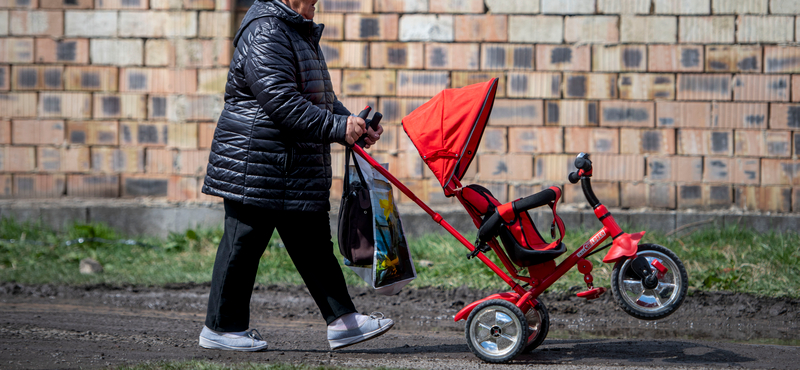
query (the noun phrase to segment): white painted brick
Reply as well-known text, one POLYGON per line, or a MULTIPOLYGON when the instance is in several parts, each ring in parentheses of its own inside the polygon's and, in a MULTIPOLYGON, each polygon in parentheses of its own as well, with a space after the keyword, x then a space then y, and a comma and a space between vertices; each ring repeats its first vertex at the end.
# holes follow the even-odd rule
POLYGON ((7 10, 0 10, 0 36, 7 36, 8 34, 9 29, 8 25, 9 17, 9 11, 7 10))
POLYGON ((710 0, 654 0, 655 14, 674 14, 678 15, 691 14, 701 15, 706 14, 710 14, 710 0))
POLYGON ((768 11, 769 0, 713 0, 712 5, 712 13, 717 14, 766 14, 768 11))
POLYGON ((620 20, 620 41, 623 43, 677 43, 677 38, 678 22, 677 17, 669 16, 622 16, 620 20))
POLYGON ((650 14, 651 0, 598 0, 597 7, 598 12, 602 14, 650 14))
POLYGON ((619 21, 617 16, 568 16, 565 20, 565 33, 564 38, 567 43, 615 43, 619 42, 619 21))
POLYGON ((119 11, 119 36, 124 37, 196 37, 198 30, 198 16, 196 11, 186 11, 182 12, 170 11, 119 11))
POLYGON ((68 11, 65 11, 65 36, 92 37, 115 37, 117 34, 117 11, 92 10, 78 11, 68 11))
POLYGON ((450 15, 405 15, 400 18, 399 25, 399 35, 400 41, 433 41, 450 42, 454 41, 454 17, 450 15))
POLYGON ((680 43, 734 43, 735 30, 735 18, 732 16, 713 16, 705 17, 681 16, 679 19, 679 28, 680 32, 679 39, 680 43))
POLYGON ((794 38, 794 32, 795 18, 784 16, 737 16, 736 23, 737 28, 736 35, 737 42, 742 43, 749 43, 762 42, 775 43, 792 42, 794 38))
POLYGON ((142 65, 143 61, 143 39, 90 39, 90 56, 92 64, 104 64, 122 66, 135 66, 142 65))
POLYGON ((541 10, 543 14, 593 14, 595 11, 595 0, 547 0, 542 2, 542 8, 541 10))
POLYGON ((535 14, 540 12, 540 2, 531 0, 485 0, 485 3, 491 13, 502 14, 535 14))
POLYGON ((564 38, 563 17, 559 16, 509 16, 508 24, 509 38, 509 42, 523 42, 562 43, 564 38))
POLYGON ((794 0, 770 0, 770 12, 773 14, 789 14, 793 15, 800 14, 800 1, 794 0))
POLYGON ((50 36, 57 37, 63 35, 63 12, 55 10, 14 10, 9 13, 9 33, 12 35, 27 36, 50 36))

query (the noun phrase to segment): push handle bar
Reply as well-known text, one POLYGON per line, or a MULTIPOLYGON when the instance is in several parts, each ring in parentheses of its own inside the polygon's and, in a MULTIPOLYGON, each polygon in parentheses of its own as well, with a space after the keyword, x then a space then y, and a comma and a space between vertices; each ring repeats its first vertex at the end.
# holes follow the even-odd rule
MULTIPOLYGON (((376 131, 382 118, 382 113, 376 112, 371 120, 366 120, 372 108, 370 106, 366 106, 364 110, 359 113, 358 117, 364 119, 369 127, 370 127, 374 130, 372 131, 376 131)), ((360 137, 356 143, 357 146, 364 147, 366 144, 365 139, 368 134, 366 133, 360 137)))
MULTIPOLYGON (((546 205, 558 198, 556 192, 551 189, 546 189, 537 193, 521 199, 517 200, 512 203, 512 208, 515 215, 529 210, 535 208, 546 205)), ((483 242, 487 242, 499 234, 500 228, 503 222, 499 212, 496 211, 485 219, 479 230, 478 239, 483 242)))

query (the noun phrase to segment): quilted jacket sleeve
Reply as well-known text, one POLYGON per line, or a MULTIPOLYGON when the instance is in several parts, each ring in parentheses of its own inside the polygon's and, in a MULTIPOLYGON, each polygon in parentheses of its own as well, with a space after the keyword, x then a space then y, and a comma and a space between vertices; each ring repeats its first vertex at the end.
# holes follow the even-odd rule
POLYGON ((339 98, 335 98, 333 112, 336 114, 348 116, 352 114, 351 113, 338 99, 339 98))
POLYGON ((316 106, 304 98, 297 89, 295 78, 297 70, 293 51, 289 49, 290 41, 283 31, 269 22, 264 22, 255 33, 245 59, 244 72, 246 81, 258 102, 270 120, 300 140, 315 142, 330 142, 345 143, 346 125, 347 116, 333 113, 316 106))

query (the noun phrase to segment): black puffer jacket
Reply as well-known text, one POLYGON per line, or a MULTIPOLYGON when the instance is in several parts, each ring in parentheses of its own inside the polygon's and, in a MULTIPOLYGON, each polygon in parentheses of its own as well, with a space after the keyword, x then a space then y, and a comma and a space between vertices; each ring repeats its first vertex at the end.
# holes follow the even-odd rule
POLYGON ((312 211, 326 211, 330 210, 329 195, 332 175, 331 168, 330 142, 345 143, 346 117, 351 114, 336 98, 319 42, 324 26, 308 21, 279 1, 257 0, 249 9, 234 40, 235 48, 226 85, 225 106, 216 128, 202 193, 275 210, 312 211))

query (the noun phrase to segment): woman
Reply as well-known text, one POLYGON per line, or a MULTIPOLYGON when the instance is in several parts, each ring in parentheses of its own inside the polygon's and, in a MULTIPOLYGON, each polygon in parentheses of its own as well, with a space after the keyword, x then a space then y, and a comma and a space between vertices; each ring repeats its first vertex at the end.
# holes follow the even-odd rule
POLYGON ((234 39, 235 48, 226 85, 225 106, 216 128, 203 189, 204 193, 223 197, 225 212, 224 234, 216 255, 205 325, 200 335, 200 345, 205 348, 248 351, 267 349, 267 344, 256 330, 249 330, 249 304, 259 260, 274 230, 278 231, 287 250, 328 325, 328 341, 333 350, 378 336, 391 328, 394 321, 382 317, 358 315, 351 300, 338 262, 334 255, 329 221, 331 173, 330 143, 351 145, 366 132, 367 148, 379 139, 383 129, 367 129, 363 119, 353 116, 336 97, 319 44, 323 26, 313 23, 316 0, 256 0, 248 11, 234 39))

